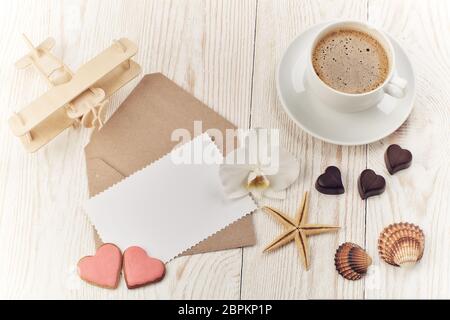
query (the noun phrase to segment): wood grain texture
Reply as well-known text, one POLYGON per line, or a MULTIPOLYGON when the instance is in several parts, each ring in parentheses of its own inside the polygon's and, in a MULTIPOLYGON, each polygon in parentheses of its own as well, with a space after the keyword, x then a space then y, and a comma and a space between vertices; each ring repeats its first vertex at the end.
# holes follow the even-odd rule
POLYGON ((244 249, 242 284, 242 299, 293 299, 316 298, 363 298, 363 282, 348 282, 337 274, 334 267, 334 253, 341 242, 351 241, 364 245, 364 202, 358 198, 355 183, 358 173, 366 166, 365 147, 340 147, 325 143, 308 135, 296 126, 283 110, 277 96, 275 85, 275 71, 284 51, 293 39, 300 33, 316 23, 338 17, 347 17, 357 19, 365 19, 367 12, 367 3, 362 1, 269 1, 259 0, 258 5, 254 78, 253 85, 251 123, 252 127, 278 128, 280 132, 282 146, 296 156, 300 164, 300 178, 289 190, 286 201, 267 201, 263 203, 294 215, 304 191, 311 191, 310 202, 309 222, 338 225, 343 228, 336 233, 326 234, 310 238, 311 266, 309 272, 303 269, 296 247, 290 244, 272 253, 262 254, 263 248, 282 232, 282 228, 267 215, 260 211, 255 214, 254 220, 256 225, 258 242, 257 246, 244 249), (329 196, 318 193, 313 187, 316 179, 328 165, 335 165, 341 168, 346 194, 339 196, 329 196))
POLYGON ((450 146, 448 142, 450 135, 450 64, 448 60, 450 52, 450 42, 445 30, 450 30, 450 3, 446 1, 386 1, 369 1, 369 18, 370 22, 384 29, 397 39, 406 50, 415 68, 417 87, 415 106, 411 115, 404 125, 394 134, 383 140, 368 146, 368 167, 385 176, 387 184, 386 191, 383 195, 367 200, 367 247, 373 255, 375 268, 377 275, 370 287, 366 288, 365 298, 450 298, 450 258, 450 221, 449 212, 450 186, 447 181, 450 177, 450 146), (376 244, 379 234, 384 227, 392 222, 408 221, 417 224, 424 230, 426 239, 424 258, 413 270, 400 270, 384 263, 376 253, 376 244), (391 143, 396 143, 410 150, 413 155, 413 164, 409 169, 401 171, 392 176, 388 173, 383 160, 384 151, 391 143))
MULTIPOLYGON (((94 250, 93 233, 81 205, 88 196, 83 147, 87 143, 89 134, 87 130, 65 132, 38 154, 28 155, 11 135, 6 125, 10 113, 46 91, 46 85, 33 70, 18 72, 12 65, 26 50, 20 39, 20 33, 25 32, 37 43, 49 35, 56 37, 57 45, 55 51, 73 70, 109 45, 113 39, 126 36, 140 44, 136 59, 147 73, 161 71, 238 126, 247 126, 249 121, 254 30, 256 1, 158 1, 20 1, 2 3, 2 15, 0 45, 6 49, 0 57, 1 77, 0 149, 2 155, 0 165, 0 284, 0 297, 17 298, 181 298, 215 298, 230 299, 239 298, 241 262, 241 249, 176 259, 168 265, 168 274, 163 282, 143 289, 127 290, 122 280, 118 290, 110 291, 96 288, 78 281, 75 267, 78 259, 94 250)), ((109 114, 113 112, 138 81, 136 80, 113 97, 109 114)))
MULTIPOLYGON (((378 0, 245 0, 154 0, 150 1, 102 0, 80 1, 23 0, 0 3, 0 85, 0 298, 173 299, 210 298, 214 299, 393 298, 450 298, 450 231, 449 204, 450 116, 450 40, 447 35, 450 25, 450 3, 445 0, 426 1, 378 0), (39 153, 27 155, 6 126, 9 115, 44 92, 47 86, 34 70, 16 71, 13 64, 26 50, 19 36, 25 31, 36 44, 50 35, 57 39, 55 51, 73 70, 109 45, 113 39, 126 36, 138 43, 140 48, 136 59, 147 73, 161 71, 218 112, 242 128, 263 127, 280 129, 282 146, 298 158, 301 168, 299 180, 292 186, 285 201, 266 201, 261 202, 294 214, 304 191, 311 190, 309 221, 313 223, 338 224, 343 227, 338 233, 315 236, 310 239, 311 269, 307 272, 303 269, 294 245, 290 244, 272 253, 262 254, 262 248, 281 232, 281 227, 260 210, 254 215, 258 244, 254 247, 179 258, 169 264, 166 279, 157 285, 135 290, 127 290, 123 280, 117 290, 104 290, 86 284, 77 278, 76 265, 78 259, 94 250, 92 229, 81 206, 88 196, 83 147, 89 139, 89 130, 67 130, 39 153), (335 18, 349 18, 368 21, 386 30, 402 44, 415 66, 417 89, 415 108, 406 123, 395 133, 382 141, 361 147, 340 147, 321 142, 300 130, 282 110, 275 90, 275 69, 285 49, 296 36, 314 24, 335 18), (426 249, 422 262, 410 271, 399 270, 380 261, 376 246, 379 233, 387 224, 404 220, 419 224, 426 233, 426 249), (335 272, 333 261, 334 253, 339 243, 351 241, 366 247, 374 262, 370 276, 355 282, 346 281, 335 272), (387 179, 387 190, 383 195, 362 202, 355 186, 359 174, 366 166, 382 174, 387 179), (337 165, 341 170, 346 191, 345 195, 331 196, 321 195, 313 188, 315 179, 328 165, 337 165), (390 177, 383 162, 384 151, 390 143, 397 143, 411 150, 414 158, 412 167, 390 177)), ((110 116, 136 84, 135 80, 116 94, 111 101, 110 116)))

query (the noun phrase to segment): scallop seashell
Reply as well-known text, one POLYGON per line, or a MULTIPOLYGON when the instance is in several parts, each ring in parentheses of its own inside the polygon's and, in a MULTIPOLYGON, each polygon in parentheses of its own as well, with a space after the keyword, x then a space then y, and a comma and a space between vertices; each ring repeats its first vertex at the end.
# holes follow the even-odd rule
POLYGON ((409 267, 414 265, 422 258, 425 242, 424 232, 417 226, 413 224, 400 222, 402 223, 398 223, 392 224, 387 227, 381 232, 378 242, 378 250, 381 257, 384 260, 389 264, 400 267, 409 267))
POLYGON ((335 263, 336 269, 340 275, 349 280, 358 280, 362 278, 367 272, 369 266, 371 265, 372 261, 370 257, 366 252, 366 251, 356 244, 347 242, 340 245, 336 252, 335 257, 335 263))

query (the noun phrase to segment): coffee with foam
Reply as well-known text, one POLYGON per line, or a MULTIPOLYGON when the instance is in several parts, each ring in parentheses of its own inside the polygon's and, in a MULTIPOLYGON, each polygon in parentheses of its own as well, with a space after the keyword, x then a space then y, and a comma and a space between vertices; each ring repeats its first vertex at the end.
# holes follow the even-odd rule
POLYGON ((326 34, 323 38, 319 40, 313 51, 312 60, 313 66, 316 73, 322 81, 332 88, 345 93, 358 94, 369 92, 375 89, 384 83, 389 73, 389 61, 387 53, 379 41, 368 34, 354 29, 339 29, 326 34))

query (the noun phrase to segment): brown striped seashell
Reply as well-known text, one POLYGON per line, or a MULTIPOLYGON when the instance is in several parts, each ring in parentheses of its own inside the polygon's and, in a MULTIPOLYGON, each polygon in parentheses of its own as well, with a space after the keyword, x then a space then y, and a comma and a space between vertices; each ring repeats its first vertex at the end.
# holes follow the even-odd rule
POLYGON ((378 242, 378 250, 381 257, 384 260, 389 264, 400 267, 410 267, 414 265, 422 258, 425 244, 425 237, 423 231, 417 226, 413 224, 400 222, 402 223, 398 223, 392 224, 387 227, 381 232, 378 242))
POLYGON ((349 280, 358 280, 362 278, 367 272, 368 268, 372 262, 371 258, 366 252, 366 251, 356 244, 347 242, 340 245, 336 251, 335 258, 335 263, 336 269, 340 275, 349 280))

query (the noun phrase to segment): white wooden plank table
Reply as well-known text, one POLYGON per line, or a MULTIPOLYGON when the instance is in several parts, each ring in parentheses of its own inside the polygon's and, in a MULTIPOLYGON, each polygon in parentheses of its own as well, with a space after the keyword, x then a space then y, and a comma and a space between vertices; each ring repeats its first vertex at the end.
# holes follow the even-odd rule
MULTIPOLYGON (((175 299, 197 299, 412 298, 450 298, 450 183, 450 146, 448 142, 450 113, 450 1, 353 0, 331 1, 228 0, 220 1, 173 0, 133 1, 118 0, 66 1, 30 1, 3 1, 0 5, 0 196, 0 298, 175 299), (56 52, 73 70, 109 45, 113 39, 125 36, 140 44, 136 59, 147 73, 161 71, 224 116, 240 127, 268 127, 281 129, 282 145, 299 159, 301 166, 300 178, 289 190, 286 201, 262 201, 293 213, 304 191, 313 189, 314 180, 327 165, 338 165, 343 172, 346 194, 338 197, 328 197, 311 190, 310 221, 344 226, 340 232, 311 238, 312 264, 310 272, 303 271, 295 247, 291 244, 271 254, 261 254, 262 247, 281 231, 281 227, 259 210, 254 216, 258 242, 254 247, 179 258, 169 263, 167 277, 159 284, 135 290, 127 290, 123 282, 117 290, 100 289, 81 282, 76 275, 76 264, 79 258, 94 251, 93 232, 81 206, 88 196, 83 147, 89 140, 89 130, 67 130, 46 148, 32 155, 26 154, 7 126, 9 115, 46 91, 46 85, 33 70, 17 71, 12 64, 27 51, 19 36, 22 31, 37 43, 50 35, 56 38, 56 52), (367 21, 386 30, 402 44, 414 64, 417 78, 417 96, 413 113, 397 132, 384 140, 366 146, 342 147, 321 142, 297 128, 284 112, 277 98, 274 79, 276 66, 284 50, 297 35, 313 24, 334 18, 349 18, 367 21), (388 223, 405 220, 421 225, 426 233, 426 248, 423 261, 412 270, 404 271, 387 265, 378 258, 376 243, 379 233, 388 223), (336 273, 333 263, 334 251, 343 241, 353 241, 367 248, 374 260, 370 276, 358 282, 346 281, 336 273), (388 177, 388 188, 381 197, 360 201, 355 183, 359 174, 366 166, 388 177), (384 151, 390 143, 398 143, 412 151, 415 159, 411 168, 392 177, 388 175, 383 162, 384 151)), ((110 115, 136 84, 137 79, 112 98, 110 115)))

